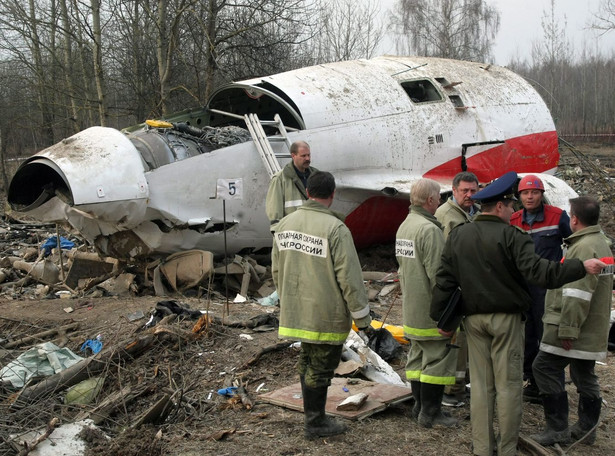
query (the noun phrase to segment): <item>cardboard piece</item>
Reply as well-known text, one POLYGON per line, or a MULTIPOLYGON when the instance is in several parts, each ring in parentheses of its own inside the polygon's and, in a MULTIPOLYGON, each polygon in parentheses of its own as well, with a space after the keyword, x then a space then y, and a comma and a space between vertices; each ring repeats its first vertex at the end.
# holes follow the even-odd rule
MULTIPOLYGON (((384 410, 390 405, 406 401, 412 397, 411 389, 406 387, 379 383, 358 379, 339 378, 335 376, 329 388, 325 410, 327 414, 354 420, 362 419, 384 410), (364 393, 369 396, 359 410, 336 410, 337 406, 347 398, 360 393, 364 393)), ((259 400, 268 403, 303 412, 303 402, 300 382, 287 387, 257 396, 259 400)))

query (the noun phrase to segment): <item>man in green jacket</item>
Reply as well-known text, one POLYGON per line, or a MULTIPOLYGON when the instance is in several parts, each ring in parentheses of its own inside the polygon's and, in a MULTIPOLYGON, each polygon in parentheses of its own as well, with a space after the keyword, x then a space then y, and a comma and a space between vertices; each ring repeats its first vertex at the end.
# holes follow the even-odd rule
MULTIPOLYGON (((436 210, 435 217, 442 225, 445 241, 452 229, 465 223, 470 223, 475 215, 480 211, 472 197, 479 189, 479 180, 473 172, 463 171, 455 175, 452 182, 452 195, 436 210)), ((457 353, 457 362, 455 374, 455 384, 445 386, 442 404, 449 406, 458 406, 463 405, 466 395, 465 389, 467 365, 467 343, 465 331, 461 330, 454 337, 451 342, 458 346, 457 353)))
POLYGON ((535 254, 531 236, 508 223, 514 210, 514 190, 517 180, 516 172, 508 172, 484 189, 474 195, 474 199, 481 201, 481 212, 472 223, 462 225, 451 231, 443 250, 441 266, 437 273, 431 308, 431 316, 435 319, 439 317, 457 286, 461 287, 463 299, 462 312, 465 316, 463 324, 467 335, 470 364, 472 441, 474 455, 492 456, 496 445, 494 430, 496 403, 499 434, 497 441, 497 456, 510 456, 516 454, 522 407, 523 352, 523 313, 532 303, 527 282, 552 289, 583 277, 588 273, 597 274, 606 264, 597 259, 568 259, 562 263, 548 261, 535 254))
POLYGON ((445 201, 436 211, 435 216, 438 221, 443 225, 443 234, 446 239, 453 228, 462 224, 471 222, 473 217, 479 212, 479 208, 471 197, 479 191, 479 184, 478 179, 475 174, 467 171, 463 171, 454 176, 452 183, 452 196, 445 201))
POLYGON ((305 416, 305 435, 308 439, 345 433, 346 427, 325 415, 327 393, 334 371, 340 361, 343 345, 351 329, 352 319, 360 330, 365 331, 371 323, 370 310, 359 261, 349 229, 329 208, 334 200, 335 180, 329 172, 316 172, 309 177, 307 185, 309 200, 295 211, 280 221, 274 235, 272 258, 272 275, 280 297, 280 315, 279 338, 301 341, 301 352, 297 367, 301 381, 305 416))
POLYGON ((296 141, 290 146, 291 160, 282 170, 274 175, 270 183, 266 198, 266 212, 271 224, 271 232, 275 231, 277 223, 285 216, 293 212, 305 202, 308 198, 306 190, 307 180, 317 169, 310 166, 311 160, 310 145, 304 141, 296 141))
POLYGON ((436 272, 440 264, 440 257, 445 243, 441 225, 434 216, 440 200, 440 184, 430 179, 421 179, 412 185, 410 198, 411 202, 410 213, 397 230, 395 254, 399 264, 399 276, 402 288, 404 333, 411 342, 406 365, 406 378, 410 381, 415 403, 412 414, 418 421, 421 426, 430 428, 434 425, 452 426, 456 424, 456 420, 441 413, 441 403, 445 385, 455 384, 456 351, 451 349, 450 338, 442 336, 438 331, 436 322, 429 317, 429 310, 436 272))
MULTIPOLYGON (((542 433, 531 437, 543 445, 569 442, 571 435, 577 441, 597 425, 600 416, 602 400, 597 377, 594 372, 595 361, 606 359, 613 285, 613 273, 612 268, 597 276, 588 275, 559 289, 548 291, 545 298, 544 329, 539 352, 533 363, 533 370, 543 403, 547 429, 542 433), (568 397, 562 380, 565 368, 570 364, 570 374, 579 394, 578 411, 579 421, 569 429, 568 424, 568 397)), ((570 199, 570 227, 573 234, 564 240, 566 248, 564 254, 565 260, 576 258, 582 260, 593 258, 608 259, 612 264, 612 253, 598 224, 600 209, 598 201, 587 196, 570 199)), ((596 437, 595 428, 582 442, 593 445, 596 437)))

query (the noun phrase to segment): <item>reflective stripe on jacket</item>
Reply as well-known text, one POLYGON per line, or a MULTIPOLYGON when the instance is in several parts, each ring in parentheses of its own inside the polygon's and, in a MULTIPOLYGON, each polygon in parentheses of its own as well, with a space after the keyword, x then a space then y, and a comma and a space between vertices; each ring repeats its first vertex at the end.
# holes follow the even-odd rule
POLYGON ((359 261, 349 229, 334 213, 318 202, 308 200, 305 204, 279 222, 274 237, 272 256, 272 275, 280 297, 280 316, 279 337, 313 343, 342 344, 348 336, 353 318, 358 328, 367 327, 371 320, 369 306, 359 261))
POLYGON ((436 273, 440 264, 440 258, 444 245, 444 238, 441 226, 435 217, 422 208, 413 206, 404 222, 399 227, 396 237, 396 255, 399 265, 399 277, 401 285, 403 301, 403 314, 404 332, 407 337, 421 340, 430 339, 445 339, 438 332, 435 321, 430 318, 429 309, 431 301, 432 289, 435 284, 436 273))
MULTIPOLYGON (((584 278, 567 284, 557 290, 548 290, 545 301, 545 312, 543 317, 544 331, 540 349, 546 352, 575 359, 599 360, 606 359, 613 284, 613 275, 594 275, 588 274, 584 278), (572 350, 565 350, 561 344, 561 339, 572 339, 572 350)), ((575 258, 582 260, 593 258, 611 257, 612 253, 599 226, 595 225, 577 231, 564 241, 569 245, 566 252, 566 259, 575 258)))

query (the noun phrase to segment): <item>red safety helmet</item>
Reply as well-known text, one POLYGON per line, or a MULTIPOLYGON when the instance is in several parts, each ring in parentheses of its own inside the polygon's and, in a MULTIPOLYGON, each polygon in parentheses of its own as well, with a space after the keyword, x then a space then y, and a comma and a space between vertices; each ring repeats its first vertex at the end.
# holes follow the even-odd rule
POLYGON ((518 185, 518 191, 520 192, 524 190, 532 189, 536 189, 540 190, 544 192, 545 191, 544 186, 542 180, 535 175, 529 174, 523 177, 522 177, 518 185))

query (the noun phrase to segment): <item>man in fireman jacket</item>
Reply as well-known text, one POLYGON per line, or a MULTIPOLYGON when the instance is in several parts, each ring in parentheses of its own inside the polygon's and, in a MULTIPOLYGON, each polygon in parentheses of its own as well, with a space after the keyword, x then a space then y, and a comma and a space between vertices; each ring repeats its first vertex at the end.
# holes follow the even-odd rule
MULTIPOLYGON (((571 437, 577 441, 589 433, 582 443, 593 444, 596 437, 596 430, 592 430, 599 420, 602 402, 597 376, 594 372, 595 361, 606 359, 613 284, 612 266, 599 275, 588 275, 561 288, 548 291, 545 299, 544 330, 539 352, 533 364, 534 374, 542 398, 547 428, 542 433, 531 437, 543 445, 568 442, 571 437), (568 399, 565 387, 561 381, 565 367, 570 365, 570 376, 579 394, 578 409, 579 422, 568 428, 568 399)), ((570 224, 573 234, 566 239, 565 260, 599 258, 612 264, 612 254, 598 223, 600 205, 593 197, 583 196, 570 200, 571 209, 570 224)))
POLYGON ((308 201, 280 221, 274 234, 272 257, 272 275, 280 297, 280 315, 279 338, 301 341, 301 352, 297 367, 301 381, 305 418, 305 436, 309 439, 345 433, 346 427, 325 415, 327 392, 335 369, 340 361, 343 345, 351 328, 352 319, 360 330, 366 331, 371 322, 370 311, 359 261, 349 229, 329 208, 332 204, 335 187, 334 177, 329 172, 316 172, 309 177, 307 183, 308 201))

